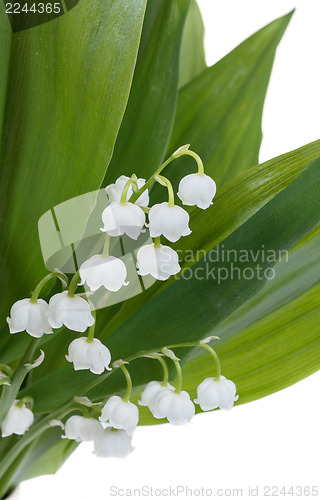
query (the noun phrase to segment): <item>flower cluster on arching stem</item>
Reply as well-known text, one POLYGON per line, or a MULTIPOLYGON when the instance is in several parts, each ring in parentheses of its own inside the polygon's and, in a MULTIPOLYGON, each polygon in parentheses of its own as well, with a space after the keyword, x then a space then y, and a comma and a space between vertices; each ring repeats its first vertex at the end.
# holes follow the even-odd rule
MULTIPOLYGON (((111 354, 107 346, 95 337, 95 315, 94 306, 85 295, 76 293, 77 287, 85 284, 92 293, 103 288, 114 294, 128 284, 126 265, 122 259, 110 254, 110 239, 125 235, 134 240, 147 230, 154 241, 139 248, 137 252, 137 272, 142 276, 150 275, 155 279, 164 281, 180 272, 178 253, 169 245, 191 233, 189 213, 176 203, 174 191, 170 180, 162 175, 162 170, 172 161, 184 155, 192 156, 198 164, 198 172, 186 176, 180 181, 177 195, 183 205, 207 209, 212 203, 216 190, 215 181, 205 174, 202 162, 197 154, 189 150, 189 146, 184 146, 175 152, 155 173, 148 181, 135 176, 127 177, 123 175, 105 189, 110 203, 101 213, 102 223, 101 231, 105 234, 104 246, 100 253, 92 255, 82 263, 70 282, 66 276, 59 272, 51 273, 40 282, 31 297, 17 301, 12 307, 7 321, 12 334, 24 331, 36 339, 48 334, 53 334, 54 329, 64 327, 74 332, 87 334, 74 339, 70 344, 66 356, 67 361, 73 364, 74 370, 90 370, 93 374, 100 375, 107 371, 121 370, 126 380, 126 391, 124 395, 112 394, 101 403, 92 403, 86 398, 79 398, 57 419, 52 419, 52 425, 60 425, 64 430, 63 437, 77 442, 92 441, 96 455, 107 457, 124 457, 132 451, 132 435, 139 422, 139 408, 132 401, 132 383, 127 361, 118 360, 111 365, 111 354), (48 302, 38 296, 49 279, 60 278, 66 288, 52 296, 48 302), (149 188, 156 182, 168 190, 168 201, 150 206, 149 188), (63 420, 69 413, 73 413, 63 424, 63 420), (161 243, 161 238, 165 238, 169 244, 161 243), (82 415, 74 414, 79 410, 82 415)), ((214 376, 203 380, 197 388, 197 398, 193 401, 188 392, 182 389, 182 373, 180 361, 172 350, 173 346, 165 346, 160 351, 141 354, 162 363, 163 379, 149 381, 140 395, 139 405, 148 408, 155 419, 167 419, 171 424, 182 425, 190 422, 195 413, 195 402, 204 412, 215 408, 230 409, 238 398, 235 384, 221 375, 220 361, 207 340, 175 347, 203 347, 212 355, 214 362, 214 376), (169 363, 175 366, 175 384, 169 383, 169 363)), ((2 436, 23 435, 33 425, 33 399, 26 397, 12 402, 2 423, 2 436)), ((43 360, 43 352, 38 360, 24 365, 26 370, 35 369, 43 360)), ((4 374, 6 389, 11 391, 10 377, 4 374)))

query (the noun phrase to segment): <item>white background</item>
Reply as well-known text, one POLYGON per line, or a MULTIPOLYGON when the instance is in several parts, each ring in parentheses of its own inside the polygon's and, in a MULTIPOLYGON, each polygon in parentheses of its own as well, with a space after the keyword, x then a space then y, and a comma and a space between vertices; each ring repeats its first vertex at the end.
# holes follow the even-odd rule
MULTIPOLYGON (((243 488, 242 497, 249 498, 248 488, 259 486, 259 499, 266 498, 264 486, 319 485, 320 447, 320 407, 319 403, 320 385, 320 372, 285 390, 253 403, 237 407, 230 412, 216 412, 196 416, 191 424, 181 428, 165 425, 138 429, 134 436, 135 452, 125 460, 99 459, 91 453, 91 445, 82 445, 55 477, 38 478, 25 483, 21 486, 19 498, 28 500, 66 498, 88 499, 94 495, 100 499, 110 498, 110 487, 139 488, 145 485, 160 489, 178 485, 196 488, 227 489, 223 498, 240 498, 228 490, 243 488)), ((320 109, 319 91, 320 87, 319 53, 320 43, 320 5, 319 1, 303 0, 295 2, 288 0, 199 0, 206 27, 207 63, 213 64, 242 41, 267 23, 297 7, 297 10, 279 47, 266 102, 263 123, 264 138, 261 155, 262 161, 298 147, 320 137, 319 123, 320 109)), ((179 498, 192 498, 188 495, 181 494, 179 498)), ((165 490, 160 498, 165 498, 165 490)))

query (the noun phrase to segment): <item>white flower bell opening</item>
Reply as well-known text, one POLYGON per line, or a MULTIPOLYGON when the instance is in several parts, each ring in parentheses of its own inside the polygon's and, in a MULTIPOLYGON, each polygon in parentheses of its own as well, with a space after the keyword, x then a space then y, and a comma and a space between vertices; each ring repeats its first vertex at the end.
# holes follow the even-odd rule
POLYGON ((125 264, 121 259, 111 256, 105 257, 102 255, 94 255, 82 264, 79 271, 82 285, 86 282, 91 291, 97 291, 101 286, 112 292, 118 292, 122 286, 126 286, 128 283, 126 282, 127 270, 125 264))
POLYGON ((32 337, 39 338, 44 334, 49 334, 53 333, 48 320, 48 315, 49 305, 42 299, 38 299, 34 304, 29 298, 17 301, 11 308, 10 315, 7 319, 9 327, 10 333, 13 334, 24 331, 27 331, 32 337))
POLYGON ((196 174, 190 174, 186 176, 180 181, 179 185, 178 196, 184 205, 189 206, 196 206, 202 209, 207 209, 212 203, 212 201, 216 193, 216 185, 213 179, 205 174, 198 173, 196 174))
POLYGON ((112 396, 107 402, 103 408, 102 413, 99 419, 102 422, 109 422, 111 426, 117 429, 121 429, 125 430, 129 434, 133 432, 138 425, 139 417, 139 410, 134 404, 129 401, 124 401, 118 396, 112 396))
MULTIPOLYGON (((116 202, 120 202, 121 198, 122 192, 126 184, 129 179, 129 177, 122 175, 117 179, 115 183, 110 185, 106 187, 106 190, 110 203, 116 202)), ((149 196, 147 188, 137 200, 135 204, 140 206, 147 207, 149 203, 149 196)), ((145 185, 145 179, 139 178, 136 181, 139 189, 145 185)), ((131 184, 128 189, 126 199, 128 202, 133 193, 132 185, 131 184)))
POLYGON ((3 422, 1 427, 2 433, 2 437, 7 437, 13 434, 20 435, 26 434, 24 433, 29 430, 34 421, 34 415, 32 411, 27 407, 25 403, 21 404, 18 400, 15 400, 3 422))
POLYGON ((135 240, 139 237, 142 232, 145 221, 145 214, 141 208, 135 204, 129 203, 123 204, 119 202, 113 202, 103 211, 102 218, 104 225, 104 227, 100 229, 111 236, 120 236, 125 234, 135 240))
POLYGON ((106 457, 123 458, 130 454, 133 450, 131 443, 132 438, 126 431, 122 430, 117 430, 111 427, 108 427, 100 433, 98 439, 95 440, 94 445, 94 453, 99 457, 106 457))
POLYGON ((233 381, 226 379, 223 375, 219 378, 221 379, 216 381, 213 377, 203 380, 197 389, 197 399, 194 400, 195 403, 200 405, 201 409, 204 411, 212 410, 217 408, 229 410, 234 406, 234 402, 238 400, 239 396, 236 395, 236 386, 233 381))
POLYGON ((160 391, 154 400, 153 414, 155 418, 162 418, 166 417, 171 424, 178 425, 183 425, 190 422, 195 413, 195 408, 193 403, 190 398, 189 394, 185 391, 178 392, 174 392, 170 390, 160 391))
POLYGON ((65 436, 62 437, 79 442, 93 441, 96 439, 98 439, 103 430, 102 426, 96 419, 89 417, 85 417, 77 415, 73 415, 66 421, 65 426, 65 436))
POLYGON ((178 241, 181 236, 186 236, 192 233, 189 227, 189 214, 182 208, 176 205, 170 206, 168 202, 163 202, 155 205, 150 209, 149 216, 149 224, 150 236, 153 238, 163 235, 168 240, 172 242, 178 241))
POLYGON ((138 274, 144 276, 149 274, 158 280, 166 280, 171 276, 177 274, 180 270, 178 253, 168 246, 162 245, 157 246, 153 244, 149 244, 140 248, 137 253, 137 262, 138 274))
POLYGON ((49 312, 48 317, 50 325, 54 328, 59 328, 65 325, 68 329, 79 332, 83 332, 87 330, 88 327, 92 326, 95 320, 91 313, 90 307, 87 301, 81 297, 75 295, 74 297, 69 296, 67 291, 53 295, 49 302, 49 312))
POLYGON ((72 341, 68 349, 68 355, 66 355, 66 359, 70 362, 72 362, 75 370, 81 370, 88 369, 95 374, 101 374, 105 370, 111 370, 109 366, 111 359, 111 355, 109 349, 97 339, 88 340, 88 337, 82 337, 72 341))
MULTIPOLYGON (((156 399, 159 394, 164 391, 173 391, 176 389, 172 385, 168 384, 165 386, 160 382, 156 381, 152 381, 147 384, 145 388, 141 394, 141 398, 139 402, 140 405, 148 407, 153 414, 155 409, 156 399)), ((166 416, 165 414, 163 418, 166 416)))

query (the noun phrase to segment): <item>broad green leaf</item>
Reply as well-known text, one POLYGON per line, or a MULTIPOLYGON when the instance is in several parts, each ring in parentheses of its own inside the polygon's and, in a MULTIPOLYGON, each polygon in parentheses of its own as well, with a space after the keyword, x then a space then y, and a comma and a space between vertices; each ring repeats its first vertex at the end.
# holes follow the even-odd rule
MULTIPOLYGON (((215 348, 220 357, 225 375, 237 381, 238 391, 240 395, 239 404, 257 399, 284 388, 310 375, 320 369, 320 350, 319 346, 320 320, 320 287, 318 283, 300 297, 246 328, 238 331, 235 335, 218 344, 215 348)), ((184 372, 184 379, 187 389, 191 389, 193 394, 198 381, 200 381, 211 373, 208 357, 202 355, 197 357, 186 366, 184 372)))
MULTIPOLYGON (((316 231, 312 231, 288 252, 274 268, 275 277, 266 283, 260 292, 246 302, 222 323, 212 330, 211 334, 223 338, 223 342, 218 342, 215 348, 221 358, 224 374, 236 381, 241 398, 239 404, 250 401, 281 389, 319 369, 320 365, 318 347, 316 351, 318 359, 315 355, 315 344, 320 333, 319 312, 319 290, 320 272, 319 249, 320 241, 319 226, 316 231), (301 351, 301 339, 304 343, 302 355, 301 351), (280 370, 283 376, 277 375, 280 370)), ((196 386, 206 377, 214 376, 212 360, 202 349, 197 348, 187 355, 192 358, 184 367, 184 388, 195 395, 196 386)), ((141 420, 142 424, 155 423, 149 411, 142 409, 141 420)))
POLYGON ((21 482, 37 476, 56 473, 58 470, 77 447, 79 444, 74 441, 60 438, 63 433, 62 429, 56 428, 54 429, 50 429, 37 439, 33 443, 26 454, 22 463, 21 463, 12 480, 11 486, 18 486, 21 482))
MULTIPOLYGON (((142 351, 157 349, 162 346, 197 340, 211 335, 213 330, 243 304, 259 292, 267 280, 256 275, 250 280, 241 279, 233 281, 230 270, 235 261, 241 270, 248 268, 254 270, 259 264, 263 272, 276 264, 264 261, 261 254, 256 253, 262 248, 278 252, 289 249, 317 225, 320 219, 320 201, 318 195, 320 179, 320 160, 317 160, 289 185, 264 206, 224 241, 224 249, 238 253, 245 248, 249 254, 248 261, 240 263, 233 259, 222 263, 229 272, 229 277, 219 284, 212 274, 215 270, 203 259, 193 266, 191 279, 181 279, 152 299, 109 337, 107 343, 115 359, 120 358, 129 358, 142 351)), ((27 392, 35 398, 37 412, 46 412, 64 402, 74 394, 81 391, 96 378, 90 374, 75 374, 70 366, 66 366, 30 386, 27 392), (53 384, 55 388, 54 395, 47 390, 53 384), (68 378, 68 387, 63 386, 62 380, 68 378)), ((151 375, 150 361, 139 360, 131 364, 136 386, 145 383, 151 375)), ((107 392, 115 392, 123 386, 121 374, 112 374, 95 395, 99 397, 107 392)), ((222 266, 220 262, 216 267, 222 266)))
POLYGON ((30 294, 30 290, 45 272, 38 242, 37 227, 38 220, 42 214, 62 201, 97 188, 101 185, 114 145, 127 102, 139 44, 146 0, 127 1, 99 0, 95 3, 84 1, 67 14, 53 21, 26 31, 9 35, 9 21, 2 10, 1 15, 1 58, 8 63, 2 70, 0 103, 2 130, 1 144, 0 199, 1 260, 0 267, 1 282, 5 293, 1 293, 0 314, 1 324, 14 301, 30 294))
POLYGON ((140 177, 148 177, 160 164, 165 154, 171 134, 176 106, 178 80, 179 74, 179 60, 181 41, 184 24, 190 0, 161 0, 154 2, 148 2, 147 12, 138 59, 129 100, 116 143, 114 153, 105 178, 104 185, 113 182, 122 174, 130 176, 134 173, 140 177))
MULTIPOLYGON (((218 187, 258 163, 258 156, 262 137, 261 128, 261 118, 264 101, 276 49, 292 15, 291 13, 275 21, 253 35, 215 65, 207 69, 180 91, 174 127, 168 151, 170 154, 183 144, 190 143, 192 149, 200 155, 204 163, 206 172, 216 180, 218 187)), ((190 158, 182 158, 168 176, 176 181, 188 173, 196 169, 190 158)))
POLYGON ((196 1, 197 0, 191 0, 184 28, 181 47, 180 64, 179 87, 181 88, 192 80, 206 68, 204 45, 204 27, 200 10, 196 1))

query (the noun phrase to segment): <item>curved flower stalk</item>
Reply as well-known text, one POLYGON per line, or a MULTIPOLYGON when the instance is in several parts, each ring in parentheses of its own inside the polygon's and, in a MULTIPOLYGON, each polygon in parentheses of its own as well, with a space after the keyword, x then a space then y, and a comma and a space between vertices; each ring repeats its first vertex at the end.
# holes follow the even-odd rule
MULTIPOLYGON (((120 202, 122 193, 127 183, 130 179, 129 177, 122 175, 112 184, 106 187, 106 190, 110 203, 116 202, 120 202)), ((133 186, 136 188, 135 191, 142 188, 145 184, 146 180, 141 178, 137 178, 134 183, 131 183, 127 190, 126 199, 127 203, 132 196, 134 191, 133 186)), ((147 189, 135 202, 135 204, 144 207, 148 207, 149 203, 149 194, 147 189)))

